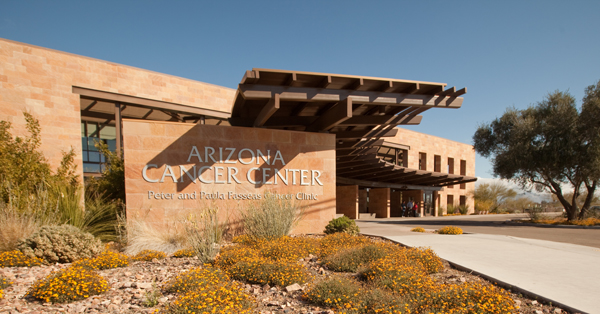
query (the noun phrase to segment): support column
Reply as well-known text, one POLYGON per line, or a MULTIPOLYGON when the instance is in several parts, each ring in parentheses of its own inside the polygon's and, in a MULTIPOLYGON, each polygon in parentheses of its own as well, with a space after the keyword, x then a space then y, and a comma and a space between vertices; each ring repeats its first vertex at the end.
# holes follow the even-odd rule
POLYGON ((358 185, 353 185, 349 186, 336 186, 336 214, 343 214, 348 217, 352 219, 358 219, 359 206, 359 202, 358 185))
POLYGON ((390 188, 379 188, 377 189, 370 189, 369 194, 369 203, 368 207, 370 213, 375 213, 377 218, 390 218, 390 188))

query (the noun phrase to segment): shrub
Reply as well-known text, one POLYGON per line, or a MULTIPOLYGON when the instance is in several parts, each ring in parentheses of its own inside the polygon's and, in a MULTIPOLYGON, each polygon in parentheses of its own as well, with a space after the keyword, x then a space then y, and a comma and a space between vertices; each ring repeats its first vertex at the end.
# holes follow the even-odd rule
POLYGON ((201 286, 184 294, 166 307, 164 312, 170 314, 205 313, 253 313, 255 306, 253 298, 244 292, 240 285, 236 284, 228 284, 215 287, 210 285, 201 286))
POLYGON ((303 208, 299 203, 292 200, 278 198, 275 194, 267 192, 260 201, 251 202, 245 211, 241 211, 240 214, 245 234, 254 239, 275 239, 289 234, 291 230, 297 223, 303 215, 303 208))
POLYGON ((214 264, 218 267, 226 271, 227 271, 237 263, 239 262, 250 261, 255 260, 259 258, 259 252, 255 249, 247 246, 239 245, 233 245, 235 246, 230 246, 222 250, 219 256, 215 260, 214 264))
POLYGON ((356 225, 355 221, 345 216, 343 216, 338 218, 332 219, 325 228, 324 233, 331 234, 341 232, 353 235, 357 235, 360 231, 359 227, 356 225))
POLYGON ((328 235, 322 238, 319 253, 321 257, 325 257, 329 255, 333 254, 340 250, 354 247, 370 243, 369 239, 361 236, 355 236, 345 233, 333 233, 335 234, 328 235))
POLYGON ((188 249, 181 249, 173 253, 173 257, 177 258, 190 257, 196 256, 196 251, 190 248, 186 248, 188 249))
POLYGON ((28 256, 17 250, 0 253, 0 267, 27 267, 40 266, 43 261, 34 256, 28 256))
POLYGON ((468 205, 461 205, 457 207, 457 208, 461 215, 467 215, 469 210, 469 209, 468 205))
POLYGON ((446 226, 444 227, 443 227, 438 230, 437 231, 438 234, 443 234, 458 235, 463 234, 463 232, 461 228, 453 226, 446 226))
POLYGON ((166 254, 164 252, 153 250, 143 250, 136 254, 132 259, 135 261, 151 261, 154 259, 162 259, 166 258, 166 254))
POLYGON ((103 294, 108 288, 108 283, 104 278, 92 270, 81 267, 68 267, 68 268, 52 273, 47 277, 34 283, 28 291, 26 295, 46 302, 59 303, 64 303, 88 298, 89 296, 103 294))
POLYGON ((129 264, 129 258, 127 255, 115 252, 105 251, 94 258, 81 259, 73 263, 73 265, 95 270, 100 270, 116 268, 123 267, 127 267, 129 264))
POLYGON ((11 282, 6 278, 1 275, 0 276, 0 300, 3 298, 4 294, 4 289, 5 289, 13 284, 11 282))
POLYGON ((18 248, 26 255, 43 259, 46 263, 69 263, 82 258, 89 258, 99 254, 102 250, 101 242, 89 233, 83 232, 79 229, 73 226, 67 225, 59 226, 45 226, 28 238, 23 240, 19 241, 18 248))
POLYGON ((423 293, 434 288, 436 283, 427 275, 427 272, 421 263, 415 263, 409 259, 407 255, 401 254, 395 254, 385 258, 377 260, 371 263, 360 272, 359 277, 364 280, 382 288, 387 288, 400 295, 423 293))
POLYGON ((419 313, 415 311, 411 301, 409 298, 399 296, 396 294, 384 289, 376 288, 371 288, 364 296, 365 310, 364 312, 368 314, 386 314, 409 313, 419 313))
POLYGON ((271 260, 275 261, 294 262, 301 258, 308 256, 311 254, 317 254, 318 250, 318 240, 314 239, 300 238, 294 238, 287 236, 286 236, 270 241, 258 241, 251 245, 253 247, 258 250, 260 255, 271 260))
POLYGON ((222 240, 223 230, 219 223, 217 214, 218 208, 214 206, 204 208, 197 219, 192 216, 185 222, 187 238, 190 245, 198 257, 202 262, 212 262, 218 253, 220 248, 219 244, 222 240))
POLYGON ((336 309, 347 311, 358 311, 364 308, 362 297, 366 292, 366 290, 362 288, 361 284, 351 279, 344 277, 337 277, 319 282, 312 286, 305 292, 304 297, 311 302, 323 306, 332 307, 336 309))
POLYGON ((425 229, 421 227, 417 227, 412 229, 409 231, 414 232, 421 232, 421 233, 425 232, 425 229))
POLYGON ((309 275, 304 267, 294 262, 273 261, 260 256, 259 258, 241 261, 236 263, 228 269, 228 273, 232 278, 250 283, 263 285, 265 284, 283 286, 287 286, 294 283, 303 284, 309 280, 309 275))
POLYGON ((356 272, 361 266, 373 261, 384 257, 395 249, 395 245, 375 244, 370 244, 363 246, 341 250, 334 254, 328 256, 324 258, 323 262, 330 270, 341 272, 356 272))
POLYGON ((214 287, 221 286, 229 282, 229 278, 226 273, 217 268, 206 265, 203 267, 194 268, 181 274, 180 274, 168 282, 163 286, 163 290, 169 293, 185 293, 206 286, 210 286, 214 287))
POLYGON ((513 300, 506 291, 491 285, 485 285, 478 283, 465 283, 445 286, 441 286, 424 295, 417 296, 412 300, 415 306, 422 309, 426 313, 453 313, 482 314, 513 313, 515 309, 513 300))

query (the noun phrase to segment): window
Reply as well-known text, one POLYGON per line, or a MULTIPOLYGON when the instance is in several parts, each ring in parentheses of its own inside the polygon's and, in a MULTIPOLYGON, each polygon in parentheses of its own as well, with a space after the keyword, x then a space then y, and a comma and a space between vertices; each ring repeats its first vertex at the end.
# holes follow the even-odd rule
MULTIPOLYGON (((466 176, 466 160, 460 160, 460 175, 465 176, 466 176)), ((465 183, 461 183, 460 185, 460 189, 466 189, 466 185, 465 183)))
POLYGON ((447 195, 447 213, 450 214, 454 212, 454 202, 453 195, 447 195))
POLYGON ((466 196, 462 195, 459 198, 459 202, 460 206, 466 206, 466 196))
POLYGON ((425 153, 420 152, 419 155, 419 170, 427 170, 427 154, 425 153))
POLYGON ((110 151, 116 151, 116 130, 114 125, 111 125, 86 121, 81 121, 81 127, 82 149, 83 169, 84 173, 99 173, 104 170, 105 156, 99 152, 95 146, 95 143, 100 141, 106 143, 110 151))
MULTIPOLYGON (((454 158, 448 158, 447 173, 450 174, 454 174, 454 158)), ((450 188, 454 188, 454 185, 449 185, 446 187, 450 188)))
POLYGON ((386 146, 381 146, 378 150, 377 155, 384 160, 399 166, 407 167, 407 159, 408 151, 403 149, 390 147, 386 146))
POLYGON ((434 172, 441 172, 441 156, 437 155, 434 155, 434 172))

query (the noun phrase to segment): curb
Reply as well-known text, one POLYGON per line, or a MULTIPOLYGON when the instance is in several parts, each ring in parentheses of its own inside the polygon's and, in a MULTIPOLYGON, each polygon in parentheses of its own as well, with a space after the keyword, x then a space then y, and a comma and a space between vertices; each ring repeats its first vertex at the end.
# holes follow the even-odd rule
POLYGON ((519 219, 511 219, 504 221, 502 224, 521 226, 529 226, 547 228, 556 228, 577 229, 600 229, 600 226, 590 226, 568 225, 558 225, 544 224, 540 224, 525 222, 522 223, 517 221, 521 220, 519 219))
MULTIPOLYGON (((562 303, 540 295, 519 287, 515 286, 469 268, 442 258, 440 258, 447 262, 453 267, 459 270, 473 274, 487 280, 491 282, 495 285, 499 286, 505 289, 509 289, 519 293, 533 299, 542 301, 546 303, 550 303, 567 311, 573 314, 590 314, 562 303)), ((404 247, 413 248, 400 242, 390 239, 385 236, 375 235, 371 234, 359 233, 366 236, 382 238, 398 244, 404 247)))

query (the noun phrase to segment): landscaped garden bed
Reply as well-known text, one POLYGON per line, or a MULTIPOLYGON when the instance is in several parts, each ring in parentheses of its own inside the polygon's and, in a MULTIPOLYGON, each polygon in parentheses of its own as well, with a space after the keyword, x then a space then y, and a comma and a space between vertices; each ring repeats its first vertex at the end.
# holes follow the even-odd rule
POLYGON ((378 308, 381 313, 539 313, 556 313, 560 310, 503 290, 478 277, 451 268, 430 250, 411 249, 403 248, 386 240, 340 233, 327 236, 286 237, 271 241, 256 241, 246 237, 235 238, 234 243, 225 244, 213 265, 204 264, 194 257, 181 257, 153 258, 149 261, 130 261, 126 266, 115 252, 93 261, 30 267, 0 267, 0 274, 12 283, 4 289, 4 297, 0 302, 0 312, 36 313, 187 313, 183 308, 208 306, 229 313, 375 313, 378 308), (31 294, 32 288, 57 271, 64 273, 73 267, 81 269, 86 265, 105 265, 94 270, 106 283, 106 292, 75 301, 55 300, 40 300, 31 294), (107 269, 106 265, 123 266, 107 269))

